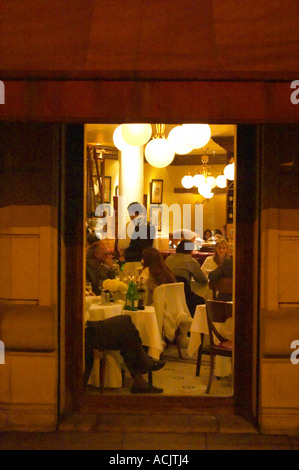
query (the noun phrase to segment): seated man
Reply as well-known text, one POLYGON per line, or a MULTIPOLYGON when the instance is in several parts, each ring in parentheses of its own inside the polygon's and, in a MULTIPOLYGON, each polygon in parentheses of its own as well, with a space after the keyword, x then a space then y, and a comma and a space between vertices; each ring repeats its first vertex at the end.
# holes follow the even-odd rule
POLYGON ((191 255, 194 248, 193 242, 183 239, 178 245, 176 249, 176 253, 168 256, 165 261, 167 266, 174 275, 176 277, 184 277, 190 284, 193 278, 198 284, 202 285, 206 285, 208 281, 207 280, 198 263, 191 255))
POLYGON ((113 255, 108 252, 104 239, 103 242, 99 240, 88 247, 86 255, 86 281, 91 282, 92 284, 92 290, 95 295, 100 295, 101 286, 103 281, 108 278, 110 279, 114 279, 116 274, 113 263, 113 255))
POLYGON ((105 350, 119 350, 124 360, 133 380, 133 385, 131 389, 131 393, 150 393, 152 394, 163 393, 163 389, 148 384, 143 375, 150 371, 156 371, 161 369, 166 364, 162 361, 155 361, 146 354, 144 349, 138 332, 129 315, 120 315, 102 321, 92 322, 87 322, 85 332, 85 359, 84 386, 87 385, 94 361, 94 349, 105 350))

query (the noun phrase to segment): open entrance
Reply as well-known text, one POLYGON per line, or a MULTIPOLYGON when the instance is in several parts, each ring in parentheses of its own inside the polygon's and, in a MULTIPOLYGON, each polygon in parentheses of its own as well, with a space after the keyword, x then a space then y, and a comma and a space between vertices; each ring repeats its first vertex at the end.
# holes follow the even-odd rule
MULTIPOLYGON (((126 394, 112 395, 101 393, 97 390, 83 393, 82 376, 84 368, 83 345, 84 322, 83 318, 85 291, 86 215, 86 187, 84 183, 86 171, 83 155, 86 144, 83 125, 67 125, 65 134, 66 150, 64 164, 66 168, 64 189, 65 199, 65 219, 64 238, 66 242, 66 263, 65 267, 67 283, 65 304, 66 312, 66 388, 67 408, 75 410, 82 410, 102 412, 109 410, 113 412, 120 413, 130 410, 135 413, 166 413, 179 409, 180 413, 207 412, 221 408, 221 413, 234 412, 250 417, 256 414, 255 396, 257 371, 255 360, 256 354, 256 345, 253 340, 256 336, 255 323, 257 299, 255 294, 257 280, 253 259, 257 259, 258 247, 255 235, 257 228, 258 201, 257 158, 259 150, 257 146, 257 130, 256 126, 237 125, 237 151, 234 156, 238 155, 237 189, 235 193, 234 234, 234 277, 239 281, 234 284, 234 372, 233 389, 228 396, 213 396, 213 387, 218 387, 218 381, 214 380, 211 391, 207 396, 203 389, 202 394, 194 395, 186 391, 184 395, 159 394, 154 396, 126 394)), ((196 367, 193 363, 193 379, 198 379, 195 374, 196 367)), ((154 375, 154 385, 158 385, 156 371, 154 375)), ((117 163, 116 160, 109 163, 117 163)))
MULTIPOLYGON (((217 355, 212 375, 207 308, 207 301, 226 301, 231 312, 233 312, 233 266, 235 245, 234 200, 236 185, 233 168, 236 157, 236 125, 207 125, 211 133, 204 143, 196 141, 200 134, 189 137, 194 139, 194 146, 187 146, 185 132, 190 130, 177 124, 152 126, 144 145, 132 145, 124 140, 124 131, 131 131, 128 127, 110 124, 86 124, 85 129, 85 203, 84 220, 86 232, 85 281, 83 326, 125 314, 129 315, 138 332, 145 350, 153 360, 166 362, 164 367, 152 374, 153 386, 163 390, 163 397, 232 397, 234 392, 233 355, 232 351, 234 318, 226 318, 225 323, 214 323, 226 341, 225 357, 217 355), (154 227, 154 236, 143 253, 138 245, 138 256, 129 249, 137 244, 129 234, 129 220, 132 227, 140 215, 134 219, 127 209, 133 201, 142 205, 145 219, 154 227), (161 156, 149 151, 150 143, 160 141, 169 143, 172 153, 163 164, 161 156), (166 299, 168 287, 179 282, 177 293, 172 286, 171 301, 166 299), (136 303, 135 308, 130 297, 130 288, 136 288, 136 303), (173 135, 181 136, 174 141, 173 135), (218 282, 224 276, 224 282, 218 282)), ((103 349, 95 350, 95 359, 86 390, 88 397, 126 396, 131 394, 133 380, 119 352, 103 349)))

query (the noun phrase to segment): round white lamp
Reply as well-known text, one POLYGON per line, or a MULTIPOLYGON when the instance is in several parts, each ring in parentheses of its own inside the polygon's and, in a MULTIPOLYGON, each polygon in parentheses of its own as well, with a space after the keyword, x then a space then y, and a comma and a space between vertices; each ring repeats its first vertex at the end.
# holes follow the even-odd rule
POLYGON ((208 183, 204 183, 200 185, 198 189, 198 192, 205 197, 206 194, 210 194, 211 192, 211 188, 208 183))
POLYGON ((181 183, 184 188, 188 189, 192 188, 194 184, 193 181, 193 177, 189 174, 187 175, 186 175, 182 178, 181 183))
POLYGON ((211 130, 209 124, 182 124, 182 133, 184 142, 186 145, 195 149, 204 147, 209 141, 211 137, 211 130))
POLYGON ((185 144, 183 138, 182 126, 176 126, 170 131, 167 139, 170 143, 173 149, 176 154, 184 155, 190 153, 193 149, 193 148, 185 144))
POLYGON ((122 124, 115 129, 115 130, 113 134, 113 141, 115 146, 121 151, 129 150, 129 149, 133 147, 124 141, 126 140, 123 139, 121 130, 122 124))
POLYGON ((229 164, 225 167, 224 172, 225 177, 229 180, 234 180, 234 163, 230 163, 232 164, 229 164))
POLYGON ((208 176, 207 178, 207 182, 212 190, 214 188, 216 187, 216 178, 212 176, 208 176))
POLYGON ((225 188, 226 186, 226 177, 223 175, 219 175, 218 177, 217 175, 216 181, 216 185, 220 188, 225 188))
POLYGON ((198 187, 205 183, 205 178, 203 174, 195 174, 193 177, 193 185, 197 187, 198 187))
POLYGON ((152 128, 151 124, 141 124, 135 123, 137 124, 122 124, 121 129, 122 138, 130 145, 136 146, 140 146, 144 145, 148 142, 151 137, 152 133, 152 128))
POLYGON ((145 150, 145 157, 149 164, 153 166, 158 168, 162 168, 167 166, 173 161, 175 154, 169 142, 164 138, 155 138, 146 145, 145 150))

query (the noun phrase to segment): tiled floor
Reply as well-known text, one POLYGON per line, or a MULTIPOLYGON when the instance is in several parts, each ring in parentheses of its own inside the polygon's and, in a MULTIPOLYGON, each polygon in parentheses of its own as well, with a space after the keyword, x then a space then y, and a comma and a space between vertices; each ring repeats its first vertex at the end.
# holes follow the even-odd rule
MULTIPOLYGON (((182 349, 183 359, 179 359, 176 346, 169 346, 164 352, 163 360, 167 362, 162 370, 154 373, 154 385, 164 389, 164 395, 171 396, 196 396, 205 395, 209 373, 209 356, 202 356, 202 362, 200 376, 196 378, 196 355, 191 359, 187 354, 186 349, 182 349)), ((229 397, 233 395, 232 375, 220 379, 219 381, 214 378, 209 396, 224 397, 229 397)), ((125 387, 118 389, 105 389, 104 393, 110 395, 130 395, 131 381, 127 374, 125 387)), ((89 386, 90 393, 100 393, 97 388, 89 386)))

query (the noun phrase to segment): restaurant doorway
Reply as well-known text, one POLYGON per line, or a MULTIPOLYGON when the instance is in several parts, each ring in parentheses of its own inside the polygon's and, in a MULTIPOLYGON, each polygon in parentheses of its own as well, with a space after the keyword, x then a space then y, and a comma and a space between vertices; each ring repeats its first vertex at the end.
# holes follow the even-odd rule
POLYGON ((236 217, 235 221, 236 227, 234 237, 236 245, 235 256, 235 279, 246 279, 246 288, 244 282, 236 282, 234 288, 235 333, 234 395, 229 397, 199 396, 186 395, 168 396, 113 396, 97 393, 83 393, 82 381, 83 363, 83 299, 85 291, 84 280, 85 219, 84 210, 86 204, 84 182, 85 169, 81 151, 85 147, 84 136, 84 129, 82 125, 67 125, 65 134, 66 148, 64 164, 67 168, 64 190, 66 196, 64 209, 67 214, 67 238, 70 242, 67 246, 66 258, 71 260, 66 269, 70 269, 69 278, 75 281, 68 287, 72 293, 66 304, 66 347, 68 351, 66 365, 67 378, 66 383, 67 389, 70 393, 70 405, 73 410, 96 410, 100 412, 108 409, 118 412, 126 410, 131 407, 135 413, 144 412, 146 402, 148 412, 166 411, 179 408, 188 413, 200 408, 201 412, 216 407, 232 413, 236 412, 252 417, 252 404, 255 398, 256 382, 256 371, 253 366, 255 354, 253 347, 255 301, 254 288, 254 267, 252 261, 256 248, 253 243, 256 227, 254 223, 256 214, 257 196, 257 182, 252 169, 257 160, 256 146, 258 129, 253 126, 238 126, 237 131, 238 144, 237 148, 238 162, 238 190, 235 202, 236 217), (78 274, 74 278, 74 271, 78 274), (250 190, 250 199, 247 195, 250 190))
MULTIPOLYGON (((86 124, 85 129, 85 203, 87 290, 85 314, 90 321, 103 320, 122 313, 129 314, 137 328, 144 346, 154 360, 164 360, 165 366, 154 374, 154 385, 162 389, 164 396, 188 396, 233 397, 233 369, 231 357, 216 357, 214 379, 208 388, 210 372, 209 340, 205 301, 217 296, 232 301, 232 288, 233 278, 225 278, 230 283, 226 293, 213 291, 208 282, 209 271, 220 267, 224 258, 234 259, 234 178, 236 125, 210 125, 206 144, 178 150, 171 163, 161 168, 145 156, 147 148, 125 144, 119 133, 123 127, 111 124, 86 124), (125 291, 130 283, 138 287, 148 272, 140 266, 133 272, 128 272, 122 248, 124 242, 117 239, 123 235, 122 227, 128 222, 127 206, 135 200, 143 203, 147 218, 155 225, 157 235, 152 245, 162 254, 164 266, 183 257, 174 253, 184 235, 182 229, 189 230, 193 249, 183 256, 185 262, 191 260, 194 264, 186 274, 191 279, 192 305, 190 301, 191 294, 186 294, 186 311, 189 317, 180 327, 180 337, 174 338, 175 327, 165 335, 165 328, 159 332, 159 315, 165 315, 158 307, 159 299, 151 294, 147 296, 145 310, 129 311, 123 309, 126 298, 125 291), (113 258, 113 262, 105 274, 116 279, 100 281, 100 286, 96 285, 94 265, 94 245, 100 238, 113 258), (110 290, 109 304, 100 293, 110 290), (194 179, 194 184, 185 183, 186 176, 194 179), (155 211, 159 211, 160 219, 155 220, 155 211), (204 186, 210 186, 208 195, 204 186), (190 216, 188 221, 186 214, 188 208, 190 216), (168 210, 167 218, 164 213, 168 210)), ((133 380, 123 367, 119 352, 104 352, 104 360, 96 358, 87 387, 87 393, 95 395, 100 393, 111 396, 129 396, 133 380), (105 363, 105 375, 101 377, 100 369, 105 363)), ((170 140, 174 133, 183 129, 179 124, 165 124, 164 134, 170 140)), ((226 331, 227 339, 232 339, 232 319, 228 319, 225 325, 220 325, 220 331, 226 331)), ((170 313, 174 325, 176 321, 177 310, 172 305, 170 313)), ((149 284, 145 281, 146 290, 149 284)))

